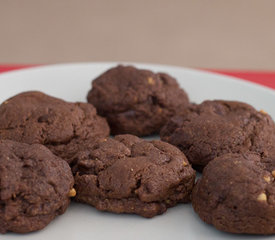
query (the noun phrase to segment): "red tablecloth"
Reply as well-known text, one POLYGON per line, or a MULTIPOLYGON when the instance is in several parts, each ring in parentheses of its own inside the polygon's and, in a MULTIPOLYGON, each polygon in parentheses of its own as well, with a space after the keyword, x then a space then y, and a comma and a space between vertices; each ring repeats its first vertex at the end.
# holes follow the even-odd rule
MULTIPOLYGON (((270 87, 274 89, 275 89, 275 72, 266 72, 246 71, 237 71, 231 70, 233 71, 225 70, 224 71, 218 70, 208 70, 210 71, 219 73, 227 75, 233 76, 249 81, 263 85, 270 87)), ((0 65, 0 73, 8 71, 10 71, 25 68, 33 67, 35 65, 0 65)))

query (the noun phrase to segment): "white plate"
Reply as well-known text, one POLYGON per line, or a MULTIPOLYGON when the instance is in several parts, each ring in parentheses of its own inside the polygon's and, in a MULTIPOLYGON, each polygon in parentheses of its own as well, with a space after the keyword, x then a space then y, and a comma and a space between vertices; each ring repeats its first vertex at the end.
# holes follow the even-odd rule
MULTIPOLYGON (((138 239, 147 240, 181 239, 194 240, 207 239, 211 240, 218 239, 275 239, 273 236, 266 237, 228 234, 219 231, 209 225, 203 223, 193 211, 190 204, 182 204, 170 209, 164 214, 151 219, 147 219, 134 215, 102 213, 87 205, 73 203, 64 215, 60 216, 43 230, 34 233, 21 235, 9 233, 5 235, 0 235, 0 240, 18 240, 19 238, 23 240, 57 240, 61 239, 72 240, 82 240, 86 239, 105 240, 133 240, 138 239)), ((91 80, 107 69, 117 64, 115 63, 86 63, 82 64, 70 64, 47 66, 11 72, 0 75, 0 102, 20 92, 30 90, 39 90, 51 95, 62 98, 69 101, 85 101, 87 92, 90 88, 90 84, 91 80)), ((177 67, 146 64, 133 64, 137 67, 166 72, 177 78, 180 84, 188 93, 192 101, 200 102, 206 99, 217 99, 238 100, 246 102, 251 104, 258 109, 263 109, 271 114, 275 120, 275 92, 273 90, 233 78, 211 73, 177 67)))

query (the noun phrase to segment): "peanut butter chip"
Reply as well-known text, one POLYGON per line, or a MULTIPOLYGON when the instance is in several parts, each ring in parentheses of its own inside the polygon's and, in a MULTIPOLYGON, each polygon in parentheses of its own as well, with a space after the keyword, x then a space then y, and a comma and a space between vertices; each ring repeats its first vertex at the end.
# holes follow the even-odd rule
POLYGON ((264 193, 262 193, 258 195, 257 200, 260 201, 267 201, 267 195, 264 193))
POLYGON ((147 81, 148 79, 148 84, 153 85, 155 84, 155 82, 153 78, 152 77, 148 77, 147 81))
POLYGON ((263 110, 261 110, 259 111, 263 114, 267 114, 267 112, 263 110))
POLYGON ((184 160, 183 162, 183 166, 187 166, 188 165, 184 160))
POLYGON ((76 195, 76 191, 73 187, 69 192, 69 197, 75 197, 76 195))
POLYGON ((272 174, 275 179, 275 170, 274 171, 273 169, 272 174))
POLYGON ((269 181, 271 180, 269 176, 264 176, 264 180, 267 182, 271 182, 269 181))

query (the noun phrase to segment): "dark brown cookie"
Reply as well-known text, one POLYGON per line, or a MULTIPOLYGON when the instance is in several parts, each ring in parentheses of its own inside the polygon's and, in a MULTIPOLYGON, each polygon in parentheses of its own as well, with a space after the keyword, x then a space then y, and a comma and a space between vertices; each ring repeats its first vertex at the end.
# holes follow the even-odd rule
POLYGON ((167 143, 160 141, 153 141, 149 142, 132 135, 118 135, 114 139, 109 138, 95 144, 85 151, 78 153, 75 158, 75 165, 73 169, 75 175, 75 187, 77 192, 76 201, 87 203, 103 211, 108 211, 118 213, 134 213, 149 218, 162 213, 179 202, 189 202, 192 189, 194 184, 195 172, 191 167, 183 153, 175 147, 167 143))
POLYGON ((192 165, 199 170, 203 168, 210 161, 214 158, 223 154, 232 152, 233 153, 253 151, 266 155, 270 146, 275 145, 275 126, 273 121, 269 115, 263 112, 256 111, 253 107, 245 103, 229 101, 217 101, 206 101, 187 111, 181 116, 177 116, 171 119, 163 128, 160 133, 161 139, 170 143, 180 148, 184 153, 192 165))
POLYGON ((109 135, 109 128, 105 119, 96 114, 96 110, 91 104, 83 103, 70 103, 44 94, 40 92, 24 92, 9 99, 0 105, 0 139, 7 139, 31 144, 34 143, 39 143, 45 145, 57 155, 70 162, 70 158, 84 141, 90 138, 105 137, 109 135))
POLYGON ((210 162, 205 168, 201 179, 197 183, 192 194, 192 205, 202 220, 209 224, 213 224, 217 229, 233 233, 260 234, 275 234, 275 184, 274 180, 275 174, 275 158, 266 158, 262 160, 260 156, 252 153, 240 154, 234 154, 230 153, 219 157, 210 162))
POLYGON ((1 139, 0 144, 0 233, 4 233, 9 231, 13 232, 22 233, 30 232, 42 229, 52 221, 57 216, 64 213, 68 206, 70 201, 70 195, 73 191, 74 180, 69 165, 63 160, 55 155, 43 145, 37 144, 30 145, 1 139))
POLYGON ((167 74, 161 73, 156 74, 147 70, 142 70, 129 66, 118 66, 109 70, 101 75, 92 82, 92 88, 89 93, 87 98, 89 103, 92 103, 97 109, 98 113, 102 116, 106 117, 111 129, 112 134, 120 134, 127 133, 142 136, 158 133, 161 128, 167 121, 170 117, 177 113, 179 108, 184 109, 189 103, 188 96, 179 86, 176 80, 167 74))

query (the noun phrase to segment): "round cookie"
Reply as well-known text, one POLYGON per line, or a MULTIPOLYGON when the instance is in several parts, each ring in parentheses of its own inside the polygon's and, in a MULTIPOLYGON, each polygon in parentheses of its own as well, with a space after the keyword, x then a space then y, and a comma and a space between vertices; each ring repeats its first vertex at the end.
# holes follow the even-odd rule
POLYGON ((236 153, 250 151, 254 151, 266 156, 269 148, 275 144, 275 126, 273 121, 269 115, 263 112, 258 112, 251 106, 245 103, 229 101, 217 101, 206 101, 199 105, 192 107, 181 116, 177 116, 171 119, 162 129, 160 133, 162 140, 170 143, 181 149, 195 168, 201 170, 210 161, 216 157, 226 153, 236 153))
POLYGON ((194 209, 203 221, 214 226, 220 230, 233 233, 258 234, 275 234, 275 184, 274 180, 275 174, 275 158, 266 158, 262 160, 260 156, 252 153, 240 154, 236 154, 228 153, 213 160, 204 168, 202 178, 198 180, 192 194, 192 204, 194 209))
POLYGON ((134 213, 149 218, 165 212, 167 208, 175 205, 179 202, 189 202, 195 178, 195 172, 191 167, 183 153, 175 147, 167 143, 157 140, 148 142, 132 135, 117 135, 114 139, 110 138, 101 141, 96 144, 85 151, 78 153, 75 157, 73 171, 75 174, 75 187, 77 192, 76 201, 87 203, 95 207, 99 210, 117 213, 134 213))
POLYGON ((109 135, 109 127, 105 119, 97 115, 96 110, 91 104, 83 103, 70 103, 47 95, 40 92, 24 92, 9 99, 0 105, 0 139, 7 139, 31 144, 38 143, 45 145, 54 153, 70 163, 70 159, 85 140, 92 138, 105 137, 109 135))
POLYGON ((20 143, 7 140, 1 140, 0 143, 0 233, 5 233, 9 231, 13 232, 24 233, 40 230, 50 223, 55 217, 64 213, 70 202, 70 195, 73 196, 74 190, 73 188, 74 180, 70 167, 65 161, 55 155, 43 145, 37 144, 29 145, 24 143, 20 143))
POLYGON ((101 75, 92 82, 92 88, 88 94, 88 102, 93 104, 97 109, 99 115, 106 117, 111 129, 111 134, 122 134, 127 133, 142 136, 158 133, 163 125, 167 122, 169 118, 177 113, 179 108, 184 109, 189 103, 188 97, 184 90, 180 89, 176 80, 170 76, 164 73, 156 73, 146 70, 137 69, 131 66, 122 66, 120 65, 107 71, 101 75))

